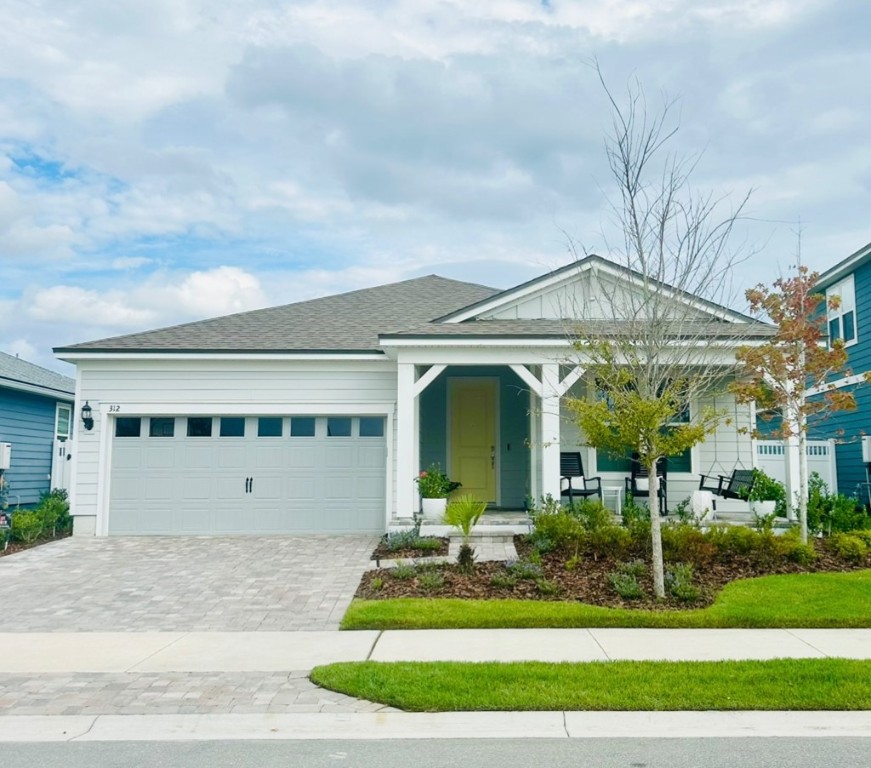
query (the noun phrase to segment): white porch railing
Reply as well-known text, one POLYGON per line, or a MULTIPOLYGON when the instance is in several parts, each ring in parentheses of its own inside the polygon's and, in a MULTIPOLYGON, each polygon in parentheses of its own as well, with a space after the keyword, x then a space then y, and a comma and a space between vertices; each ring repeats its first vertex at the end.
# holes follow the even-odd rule
MULTIPOLYGON (((808 475, 816 471, 828 487, 830 493, 837 493, 836 451, 834 441, 830 440, 817 441, 809 440, 806 445, 808 475)), ((783 441, 761 441, 756 441, 756 466, 776 480, 785 483, 786 479, 786 468, 785 445, 783 441)))

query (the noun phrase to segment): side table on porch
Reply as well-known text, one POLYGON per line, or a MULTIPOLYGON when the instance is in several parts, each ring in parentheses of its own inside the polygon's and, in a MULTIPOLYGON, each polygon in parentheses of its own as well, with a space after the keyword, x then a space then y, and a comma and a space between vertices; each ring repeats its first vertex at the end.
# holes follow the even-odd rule
POLYGON ((622 501, 624 488, 620 486, 603 486, 601 490, 603 503, 606 507, 612 506, 616 515, 619 516, 622 514, 622 501))

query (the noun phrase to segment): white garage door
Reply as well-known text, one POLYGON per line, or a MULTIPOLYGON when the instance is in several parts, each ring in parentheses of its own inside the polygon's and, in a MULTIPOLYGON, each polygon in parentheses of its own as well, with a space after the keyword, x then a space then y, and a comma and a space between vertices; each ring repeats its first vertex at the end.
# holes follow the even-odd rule
POLYGON ((113 534, 345 533, 358 532, 383 532, 385 525, 386 446, 384 417, 376 416, 201 416, 131 417, 116 417, 114 424, 109 532, 113 534))

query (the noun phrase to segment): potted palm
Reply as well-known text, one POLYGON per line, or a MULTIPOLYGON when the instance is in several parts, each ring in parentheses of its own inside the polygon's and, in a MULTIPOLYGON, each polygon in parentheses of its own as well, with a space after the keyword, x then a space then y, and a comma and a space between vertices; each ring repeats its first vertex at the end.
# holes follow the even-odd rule
POLYGON ((415 479, 422 501, 422 514, 424 519, 431 520, 440 520, 443 516, 447 507, 447 497, 456 488, 460 487, 460 483, 451 481, 438 464, 432 464, 427 470, 423 470, 415 479))

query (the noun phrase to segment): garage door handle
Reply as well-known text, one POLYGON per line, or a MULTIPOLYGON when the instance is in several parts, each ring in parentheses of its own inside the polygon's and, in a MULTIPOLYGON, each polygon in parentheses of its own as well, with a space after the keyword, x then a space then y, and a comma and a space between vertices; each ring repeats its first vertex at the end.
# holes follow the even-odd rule
POLYGON ((249 478, 251 477, 245 479, 245 493, 247 493, 251 492, 253 483, 253 478, 249 478))

